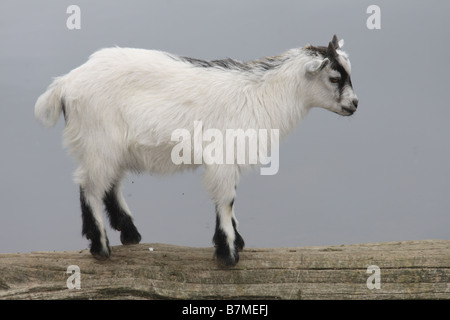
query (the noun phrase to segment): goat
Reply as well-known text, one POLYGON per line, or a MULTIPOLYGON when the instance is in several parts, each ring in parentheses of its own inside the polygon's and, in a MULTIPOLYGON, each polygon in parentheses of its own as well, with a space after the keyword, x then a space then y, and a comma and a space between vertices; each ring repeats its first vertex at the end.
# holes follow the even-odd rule
MULTIPOLYGON (((201 121, 205 128, 215 128, 223 131, 229 128, 278 129, 280 137, 288 135, 312 107, 322 107, 343 116, 350 116, 356 111, 358 100, 352 88, 348 55, 341 49, 343 42, 334 35, 328 46, 307 46, 290 50, 280 55, 247 62, 230 59, 207 61, 180 56, 160 51, 118 47, 102 49, 92 54, 87 62, 55 80, 38 99, 35 106, 35 117, 46 127, 55 126, 62 111, 66 124, 64 131, 64 145, 77 159, 80 164, 74 174, 74 180, 80 187, 80 199, 82 215, 82 233, 90 242, 90 251, 95 258, 104 259, 110 257, 110 248, 102 218, 104 206, 112 228, 119 231, 122 244, 138 244, 141 238, 121 191, 121 182, 128 171, 168 174, 188 168, 197 168, 200 164, 175 164, 170 155, 175 143, 171 138, 172 133, 179 128, 191 128, 194 121, 201 121)), ((213 241, 215 245, 215 256, 219 262, 227 266, 235 266, 245 242, 238 231, 238 224, 234 210, 236 190, 242 171, 251 165, 245 164, 213 164, 205 164, 204 181, 216 207, 216 226, 213 241)))

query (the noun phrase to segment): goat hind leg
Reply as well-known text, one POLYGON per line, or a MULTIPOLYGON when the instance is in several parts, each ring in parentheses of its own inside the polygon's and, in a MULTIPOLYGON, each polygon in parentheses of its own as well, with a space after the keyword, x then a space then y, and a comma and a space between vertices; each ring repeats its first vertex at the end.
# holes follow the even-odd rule
POLYGON ((136 244, 140 242, 141 236, 138 231, 134 224, 132 216, 120 190, 120 185, 117 183, 112 186, 105 194, 103 200, 110 222, 111 227, 121 232, 120 239, 123 245, 136 244))
POLYGON ((111 250, 109 245, 109 241, 107 237, 102 218, 102 200, 98 197, 87 188, 80 186, 80 199, 82 214, 82 235, 86 237, 90 242, 90 253, 97 259, 102 260, 107 259, 110 255, 111 250))

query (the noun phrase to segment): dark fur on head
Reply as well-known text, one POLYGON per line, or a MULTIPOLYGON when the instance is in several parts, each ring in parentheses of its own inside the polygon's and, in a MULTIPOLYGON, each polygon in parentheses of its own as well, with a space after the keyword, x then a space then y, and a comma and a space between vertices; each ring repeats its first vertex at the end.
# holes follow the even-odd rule
POLYGON ((341 94, 346 84, 352 86, 351 80, 350 76, 343 66, 342 66, 337 58, 339 54, 336 50, 340 49, 338 37, 334 35, 331 42, 329 42, 328 47, 322 46, 315 46, 309 45, 304 48, 309 54, 320 57, 324 58, 328 58, 330 61, 330 67, 335 70, 339 72, 341 76, 339 83, 339 87, 341 94))

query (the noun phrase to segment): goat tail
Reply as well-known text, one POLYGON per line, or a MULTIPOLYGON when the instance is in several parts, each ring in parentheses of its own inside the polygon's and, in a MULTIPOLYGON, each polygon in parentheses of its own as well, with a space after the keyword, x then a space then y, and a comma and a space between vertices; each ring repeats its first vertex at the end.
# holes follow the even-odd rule
POLYGON ((35 107, 35 116, 40 123, 47 128, 52 127, 56 124, 64 107, 62 99, 62 78, 58 78, 53 81, 53 83, 48 87, 47 91, 40 95, 36 102, 35 107))

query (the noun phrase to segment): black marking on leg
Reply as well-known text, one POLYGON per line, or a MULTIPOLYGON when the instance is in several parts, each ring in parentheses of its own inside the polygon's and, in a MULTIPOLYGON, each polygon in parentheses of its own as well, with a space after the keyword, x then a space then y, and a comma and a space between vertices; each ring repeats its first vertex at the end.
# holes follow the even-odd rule
MULTIPOLYGON (((242 251, 245 245, 245 243, 242 237, 237 230, 237 222, 233 217, 232 219, 232 224, 234 229, 235 235, 235 237, 234 244, 238 251, 242 251)), ((230 203, 230 208, 233 209, 235 198, 233 198, 233 199, 230 203)))
POLYGON ((214 256, 218 259, 219 263, 225 266, 232 266, 236 264, 239 260, 239 256, 237 250, 233 250, 236 252, 231 253, 230 248, 228 244, 226 235, 220 227, 220 219, 217 215, 216 222, 216 228, 215 233, 213 239, 215 246, 215 251, 214 256))
POLYGON ((99 228, 96 220, 93 214, 92 209, 88 202, 86 200, 83 189, 80 186, 80 199, 82 214, 82 235, 86 237, 90 242, 90 251, 92 255, 96 258, 101 260, 106 259, 110 256, 110 250, 108 238, 106 236, 106 248, 103 247, 101 241, 101 232, 99 228))
POLYGON ((239 251, 242 251, 245 245, 244 239, 242 237, 237 230, 236 226, 237 224, 235 219, 233 217, 232 222, 235 234, 235 238, 234 243, 235 248, 239 251))
POLYGON ((233 252, 231 252, 228 242, 227 236, 221 227, 219 213, 216 205, 216 222, 215 233, 213 237, 213 242, 215 245, 215 257, 218 259, 219 263, 225 266, 233 266, 237 264, 239 260, 239 256, 238 251, 242 249, 244 245, 244 242, 242 238, 236 230, 236 223, 232 217, 232 222, 235 233, 235 236, 233 252))
POLYGON ((135 244, 140 243, 141 237, 130 216, 124 210, 120 205, 116 195, 115 185, 110 190, 105 193, 103 200, 110 223, 111 227, 116 230, 121 231, 120 239, 123 245, 131 244, 135 244))

